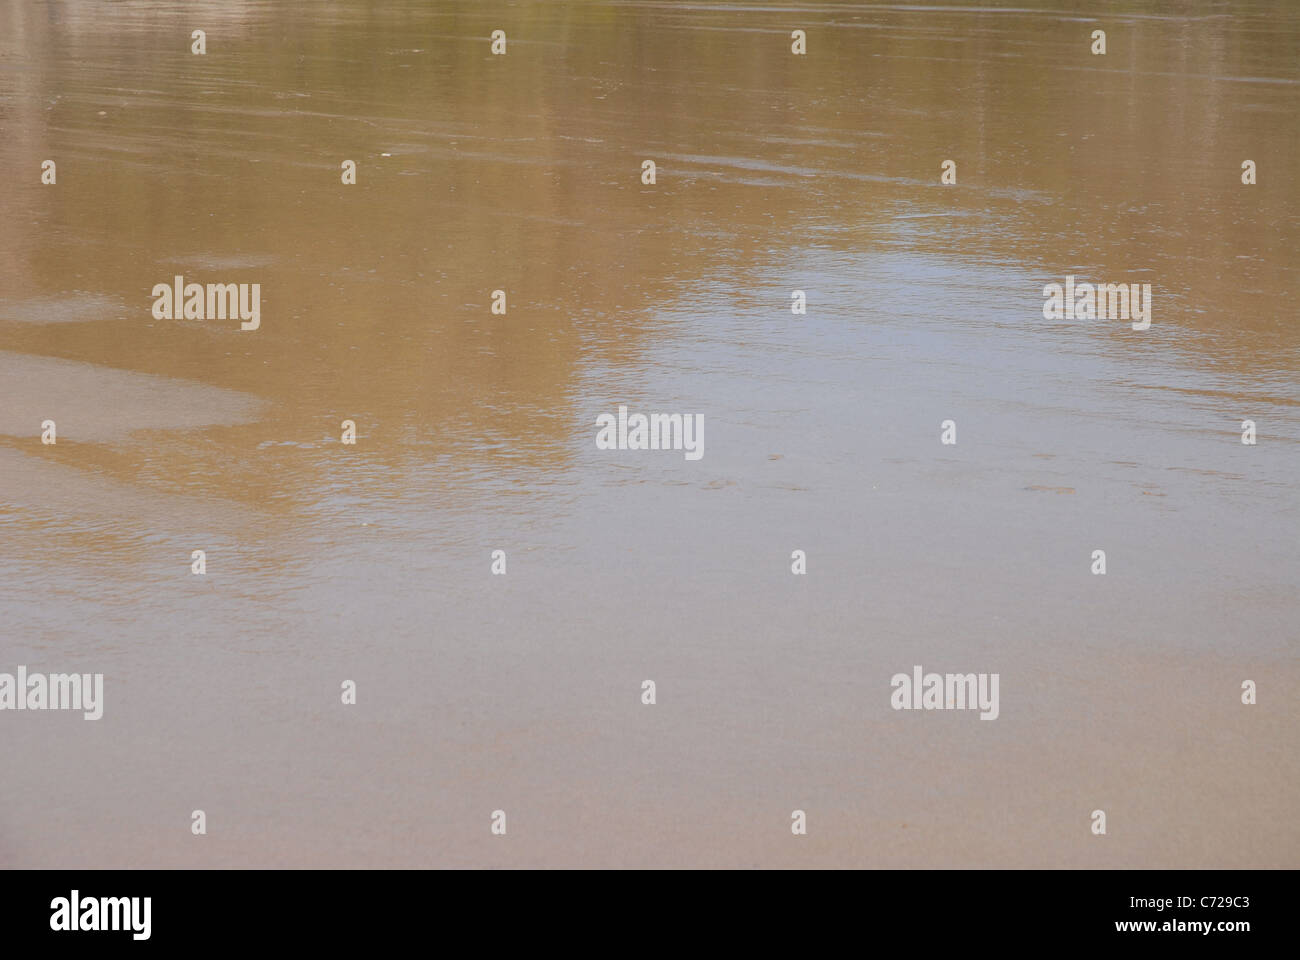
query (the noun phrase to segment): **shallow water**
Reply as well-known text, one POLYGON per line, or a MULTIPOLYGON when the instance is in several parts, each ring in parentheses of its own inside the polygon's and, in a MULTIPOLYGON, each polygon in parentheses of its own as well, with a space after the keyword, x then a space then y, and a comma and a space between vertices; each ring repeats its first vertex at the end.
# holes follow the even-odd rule
POLYGON ((1300 325, 1296 318, 1300 10, 1288 3, 1115 3, 1102 19, 1048 7, 697 3, 49 3, 0 4, 0 633, 0 670, 103 671, 106 714, 0 713, 0 864, 15 866, 447 865, 1298 866, 1296 474, 1300 466, 1300 325), (1001 673, 1001 716, 890 710, 889 678, 918 662, 928 670, 1001 673), (618 407, 705 415, 705 457, 596 450, 594 420, 618 407), (1153 285, 1153 324, 1140 333, 1121 320, 1044 320, 1042 287, 1066 277, 1153 285), (151 289, 178 274, 199 282, 261 283, 263 324, 153 319, 151 289), (790 576, 791 550, 808 551, 809 576, 790 576), (506 841, 487 831, 496 808, 509 812, 506 841), (808 810, 809 836, 789 835, 794 808, 808 810), (1108 55, 1090 56, 1088 34, 1106 28, 1108 55), (190 810, 207 811, 208 836, 190 835, 190 810), (793 28, 808 31, 809 55, 790 55, 793 28), (1260 683, 1258 705, 1239 703, 1241 680, 1260 683), (1089 834, 1093 809, 1107 810, 1108 837, 1089 834), (489 574, 492 549, 508 551, 508 575, 489 574), (190 575, 191 550, 207 550, 207 575, 190 575), (357 446, 339 443, 341 419, 357 422, 357 446), (508 55, 490 56, 488 35, 508 33, 508 55), (189 54, 191 30, 207 30, 207 54, 189 54), (1240 444, 1242 419, 1257 421, 1259 444, 1240 444), (508 315, 490 314, 492 290, 507 290, 508 315), (791 290, 807 291, 808 315, 791 315, 791 290), (1095 548, 1107 550, 1107 576, 1088 573, 1095 548), (938 443, 946 418, 958 421, 958 445, 938 443), (339 183, 342 159, 357 161, 357 185, 339 183), (43 419, 58 422, 58 445, 40 444, 43 419), (338 702, 343 679, 357 681, 358 704, 338 702), (57 185, 38 181, 45 158, 58 161, 57 185), (957 186, 938 182, 946 158, 958 162, 957 186), (657 681, 658 704, 639 703, 644 678, 657 681), (641 160, 657 162, 657 184, 641 185, 641 160))

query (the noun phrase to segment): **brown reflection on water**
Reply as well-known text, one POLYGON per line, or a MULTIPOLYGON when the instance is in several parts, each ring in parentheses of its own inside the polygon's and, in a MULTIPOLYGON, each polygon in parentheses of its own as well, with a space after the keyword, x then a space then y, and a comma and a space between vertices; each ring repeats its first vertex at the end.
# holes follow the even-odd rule
MULTIPOLYGON (((262 442, 320 445, 349 417, 360 422, 369 458, 397 460, 415 439, 458 457, 516 460, 534 470, 564 465, 573 368, 586 357, 635 360, 655 338, 654 305, 688 297, 699 277, 726 277, 740 291, 759 281, 781 250, 809 245, 866 257, 883 243, 955 257, 1020 264, 1045 282, 1068 273, 1153 282, 1158 324, 1176 326, 1192 365, 1225 366, 1248 380, 1294 369, 1298 331, 1293 309, 1296 220, 1295 11, 1282 3, 1188 17, 1152 16, 1156 3, 1110 19, 1107 57, 1087 53, 1088 22, 1050 13, 919 11, 822 5, 788 11, 651 4, 314 6, 211 4, 147 15, 139 4, 8 5, 6 144, 5 296, 10 313, 39 298, 103 296, 120 305, 79 323, 5 323, 6 348, 210 383, 268 399, 266 419, 221 439, 232 465, 177 438, 176 473, 210 492, 259 500, 308 484, 328 460, 262 442), (242 335, 231 324, 152 321, 148 290, 178 273, 199 281, 262 283, 264 328, 242 335), (508 57, 489 57, 485 37, 499 22, 511 25, 508 57), (812 56, 789 56, 788 25, 811 29, 812 56), (47 155, 59 161, 58 188, 41 187, 32 173, 47 155), (641 158, 657 159, 661 183, 648 189, 637 181, 641 158), (487 299, 499 287, 511 298, 508 319, 491 317, 487 299), (959 187, 938 186, 939 161, 958 159, 959 187), (187 31, 203 22, 210 52, 191 56, 187 31), (1259 186, 1239 185, 1241 159, 1259 164, 1259 186), (343 158, 361 167, 355 189, 338 183, 343 158)), ((111 472, 131 475, 132 463, 104 460, 111 472)))

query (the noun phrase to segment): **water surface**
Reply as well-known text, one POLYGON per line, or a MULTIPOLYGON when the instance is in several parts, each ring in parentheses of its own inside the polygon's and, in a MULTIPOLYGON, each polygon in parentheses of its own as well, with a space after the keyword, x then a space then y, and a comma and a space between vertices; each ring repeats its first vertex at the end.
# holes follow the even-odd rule
POLYGON ((1100 18, 1066 5, 574 2, 9 2, 0 14, 0 670, 103 671, 105 718, 6 712, 0 726, 0 864, 11 866, 1300 866, 1296 797, 1298 352, 1296 317, 1300 11, 1287 2, 1110 3, 1100 18), (891 711, 888 678, 915 663, 937 671, 1001 673, 1001 717, 891 711), (618 406, 705 415, 704 459, 597 451, 593 420, 618 406), (1066 277, 1153 285, 1153 325, 1042 319, 1042 285, 1066 277), (262 326, 152 318, 150 289, 173 278, 262 284, 262 326), (506 841, 487 831, 496 808, 509 811, 506 841), (809 836, 790 837, 794 808, 809 811, 809 836), (808 551, 809 576, 790 576, 791 550, 808 551), (190 836, 190 810, 207 811, 209 835, 190 836), (507 550, 508 576, 489 575, 491 550, 507 550), (1241 680, 1260 683, 1257 706, 1239 704, 1241 680), (1088 833, 1093 809, 1107 810, 1109 836, 1088 833), (1095 548, 1108 551, 1107 577, 1087 573, 1095 548), (793 28, 808 31, 809 55, 790 55, 793 28), (491 30, 508 32, 507 56, 489 55, 491 30), (190 575, 191 550, 207 550, 207 576, 190 575), (1101 26, 1109 53, 1090 56, 1088 34, 1101 26), (937 442, 946 418, 959 423, 956 447, 937 442), (1257 421, 1259 444, 1239 443, 1241 420, 1257 421), (339 443, 340 420, 357 422, 357 446, 339 443), (57 420, 59 444, 39 443, 44 418, 57 420), (342 680, 357 681, 357 706, 339 704, 342 680), (644 678, 657 681, 658 705, 640 705, 644 678), (207 31, 207 55, 190 54, 191 30, 207 31), (793 289, 807 291, 808 315, 790 314, 793 289), (494 289, 507 290, 508 315, 490 314, 494 289), (342 160, 358 163, 356 186, 339 183, 342 160), (47 158, 58 161, 57 186, 38 182, 47 158), (938 182, 947 158, 958 162, 957 186, 938 182), (1258 185, 1239 182, 1245 158, 1258 164, 1258 185), (659 165, 654 187, 639 181, 644 158, 659 165))

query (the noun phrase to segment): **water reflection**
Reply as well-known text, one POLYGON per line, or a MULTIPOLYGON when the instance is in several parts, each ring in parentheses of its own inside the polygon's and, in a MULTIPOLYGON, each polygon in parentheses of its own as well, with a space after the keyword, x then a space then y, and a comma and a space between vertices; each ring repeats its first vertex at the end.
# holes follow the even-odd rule
MULTIPOLYGON (((943 862, 941 844, 963 819, 911 782, 909 754, 952 749, 938 734, 880 734, 875 693, 848 690, 843 677, 889 675, 918 643, 966 664, 1015 655, 1037 700, 1001 718, 1008 740, 947 761, 989 789, 962 807, 975 823, 1002 815, 997 775, 1076 736, 1078 716, 1047 697, 1064 676, 1105 680, 1058 629, 1063 610, 1111 657, 1145 628, 1126 677, 1153 679, 1230 636, 1255 638, 1240 667, 1284 671, 1294 541, 1297 404, 1297 11, 1278 1, 1171 14, 1163 3, 1132 3, 1107 18, 1108 56, 1087 53, 1092 20, 1053 10, 843 4, 499 3, 14 3, 0 6, 0 157, 5 217, 0 233, 0 512, 6 657, 99 656, 104 662, 117 740, 27 724, 0 752, 17 769, 55 752, 47 782, 69 791, 86 769, 124 760, 122 734, 163 759, 133 774, 155 798, 133 813, 125 790, 82 814, 99 832, 62 847, 36 793, 0 792, 0 859, 126 862, 137 843, 164 864, 194 862, 182 840, 159 840, 156 823, 203 790, 239 827, 214 858, 320 863, 320 836, 343 830, 349 862, 484 862, 468 839, 444 846, 446 826, 499 788, 523 796, 579 793, 657 825, 675 819, 637 795, 628 756, 645 756, 699 829, 655 847, 622 822, 593 828, 641 863, 740 856, 702 798, 712 790, 781 806, 788 770, 821 777, 831 806, 859 773, 876 786, 864 805, 931 816, 931 837, 876 849, 886 863, 943 862), (591 447, 594 416, 627 401, 643 407, 702 411, 711 424, 705 461, 610 461, 591 447), (1154 324, 1144 336, 1119 323, 1044 322, 1041 287, 1066 275, 1153 284, 1154 324), (179 274, 199 282, 262 284, 263 328, 151 318, 149 289, 179 274), (632 725, 608 690, 649 669, 676 683, 683 702, 654 735, 632 725), (1104 606, 1080 599, 1070 554, 1101 539, 1136 558, 1104 606), (338 728, 330 693, 344 674, 385 695, 364 732, 338 728), (820 576, 801 598, 788 596, 787 544, 810 544, 820 576), (366 757, 368 784, 338 779, 331 742, 366 757), (936 424, 961 410, 961 446, 935 453, 936 424), (1244 461, 1235 434, 1250 415, 1269 440, 1244 461), (510 550, 509 590, 485 577, 488 549, 510 550), (895 753, 862 752, 856 731, 872 725, 895 753), (187 577, 195 544, 214 557, 208 580, 187 577), (447 819, 400 833, 436 797, 447 819), (193 757, 158 733, 159 719, 203 750, 193 757), (317 813, 285 828, 284 808, 308 801, 317 813), (791 27, 808 31, 810 55, 789 55, 791 27), (790 317, 790 290, 808 291, 809 317, 790 317), (36 441, 44 417, 59 420, 58 446, 36 441), (271 788, 288 757, 302 757, 298 776, 271 788), (343 418, 359 424, 358 447, 338 443, 343 418), (487 36, 503 27, 508 56, 489 56, 487 36), (37 181, 43 159, 58 160, 57 187, 37 181), (958 161, 958 185, 938 183, 945 158, 958 161), (641 160, 657 160, 658 184, 640 184, 641 160), (488 311, 494 289, 508 291, 508 315, 488 311), (1259 185, 1240 185, 1245 158, 1258 163, 1259 185), (358 163, 356 187, 339 183, 342 160, 358 163), (207 30, 207 55, 188 53, 195 28, 207 30)), ((1124 754, 1046 773, 1034 796, 1051 798, 1106 766, 1154 764, 1141 740, 1124 754)), ((1006 862, 1056 863, 1048 807, 1023 811, 1027 839, 1006 862)), ((1215 832, 1215 862, 1294 857, 1295 849, 1215 832)), ((606 850, 567 853, 564 829, 520 843, 532 862, 605 862, 606 850)), ((1119 730, 1143 731, 1134 688, 1109 686, 1119 730)), ((824 862, 860 862, 866 840, 815 852, 824 862)), ((1259 740, 1222 773, 1252 779, 1259 740)), ((1186 864, 1163 840, 1140 865, 1186 864)), ((1189 816, 1236 817, 1226 798, 1189 816)), ((1243 721, 1207 709, 1232 741, 1243 721)), ((759 843, 753 856, 772 864, 789 855, 759 843)), ((1294 747, 1280 726, 1250 735, 1294 747)), ((1174 803, 1171 771, 1150 793, 1174 803)))

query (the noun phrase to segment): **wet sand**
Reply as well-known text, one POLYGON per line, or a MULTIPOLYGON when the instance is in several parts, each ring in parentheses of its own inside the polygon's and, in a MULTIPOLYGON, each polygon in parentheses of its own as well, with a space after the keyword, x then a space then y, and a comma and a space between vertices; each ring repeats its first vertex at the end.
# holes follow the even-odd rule
POLYGON ((1119 4, 1106 18, 1108 56, 1087 55, 1090 20, 1072 11, 844 4, 335 4, 195 3, 182 8, 66 1, 0 9, 0 164, 15 173, 0 191, 0 667, 105 672, 105 717, 0 713, 0 866, 770 866, 1297 867, 1297 473, 1300 468, 1300 326, 1296 316, 1300 14, 1288 4, 1119 4), (619 405, 705 414, 705 458, 597 451, 594 417, 619 405), (919 662, 928 670, 1001 674, 1001 716, 891 710, 889 678, 919 662), (1154 322, 1043 320, 1042 287, 1067 275, 1153 284, 1154 322), (263 325, 153 319, 149 290, 180 272, 198 282, 261 283, 263 325), (809 31, 809 56, 789 55, 792 28, 809 31), (508 31, 509 55, 491 58, 486 37, 508 31), (939 185, 940 161, 957 159, 958 185, 939 185), (506 839, 488 833, 493 809, 509 813, 506 839), (808 811, 809 836, 790 836, 794 808, 808 811), (491 550, 508 551, 508 576, 490 575, 491 550), (939 423, 958 420, 958 445, 939 444, 939 423), (58 185, 38 183, 44 158, 58 160, 58 185), (1258 162, 1259 184, 1240 185, 1242 158, 1258 162), (808 552, 808 576, 790 575, 791 550, 808 552), (188 54, 194 28, 208 30, 208 54, 188 54), (192 809, 207 811, 208 836, 190 835, 192 809), (490 314, 492 290, 508 290, 509 314, 490 314), (790 315, 792 289, 807 291, 808 315, 790 315), (1259 703, 1240 704, 1241 680, 1259 683, 1259 703), (1088 832, 1095 808, 1107 810, 1107 837, 1088 832), (339 184, 345 158, 358 161, 357 186, 339 184), (1107 576, 1088 573, 1095 548, 1107 550, 1107 576), (341 420, 357 422, 357 446, 339 443, 341 420), (357 681, 357 705, 339 703, 341 680, 357 681), (638 181, 644 158, 659 164, 654 188, 638 181), (1245 418, 1258 422, 1259 444, 1239 443, 1245 418), (58 445, 40 443, 45 418, 58 421, 58 445), (658 704, 640 704, 644 678, 657 681, 658 704), (190 551, 202 548, 208 573, 191 576, 190 551))

